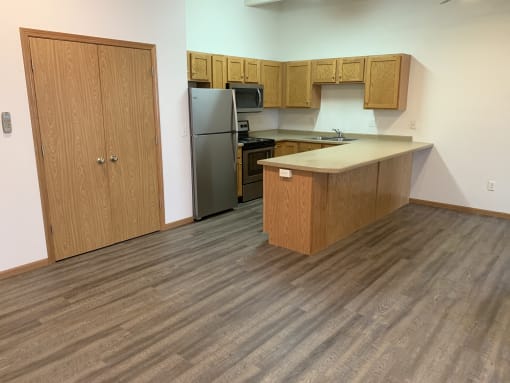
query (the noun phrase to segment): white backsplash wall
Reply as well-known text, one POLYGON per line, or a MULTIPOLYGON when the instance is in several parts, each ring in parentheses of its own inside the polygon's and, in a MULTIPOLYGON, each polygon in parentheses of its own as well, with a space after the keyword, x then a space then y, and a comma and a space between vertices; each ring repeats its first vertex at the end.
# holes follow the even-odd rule
POLYGON ((237 113, 238 120, 249 120, 250 131, 274 130, 279 128, 279 109, 265 109, 261 112, 253 113, 237 113))
POLYGON ((374 110, 363 110, 364 97, 363 84, 344 84, 340 85, 323 85, 322 89, 320 110, 292 109, 286 109, 281 111, 280 118, 280 129, 299 130, 311 130, 328 132, 334 129, 339 129, 343 132, 377 134, 378 132, 375 119, 374 110))
POLYGON ((375 110, 369 111, 363 109, 362 96, 355 87, 329 86, 323 87, 321 111, 283 111, 279 121, 282 128, 327 130, 331 124, 340 124, 347 131, 385 134, 412 135, 415 140, 432 142, 435 146, 432 151, 416 155, 411 196, 415 198, 510 213, 509 142, 510 138, 510 84, 508 74, 510 61, 510 0, 454 0, 441 6, 438 0, 417 1, 401 0, 323 0, 319 1, 293 0, 282 3, 280 26, 281 55, 284 60, 294 60, 394 53, 408 53, 412 55, 408 103, 406 111, 375 110), (496 181, 496 191, 490 192, 486 187, 488 179, 496 181))

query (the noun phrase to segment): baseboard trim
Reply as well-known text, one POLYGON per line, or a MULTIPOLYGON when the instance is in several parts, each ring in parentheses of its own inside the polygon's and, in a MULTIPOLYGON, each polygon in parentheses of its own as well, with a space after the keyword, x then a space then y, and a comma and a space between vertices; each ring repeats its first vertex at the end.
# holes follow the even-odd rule
POLYGON ((464 206, 443 203, 425 200, 410 198, 409 202, 414 204, 434 207, 447 209, 465 213, 487 216, 506 219, 510 219, 510 214, 501 212, 472 208, 464 206))
POLYGON ((26 272, 40 268, 48 265, 49 264, 48 259, 42 259, 44 260, 40 260, 33 262, 29 263, 13 268, 4 271, 0 271, 0 279, 3 279, 9 277, 26 272))
POLYGON ((183 226, 188 224, 193 223, 193 217, 189 217, 174 222, 168 223, 163 225, 160 230, 163 231, 165 231, 183 226))

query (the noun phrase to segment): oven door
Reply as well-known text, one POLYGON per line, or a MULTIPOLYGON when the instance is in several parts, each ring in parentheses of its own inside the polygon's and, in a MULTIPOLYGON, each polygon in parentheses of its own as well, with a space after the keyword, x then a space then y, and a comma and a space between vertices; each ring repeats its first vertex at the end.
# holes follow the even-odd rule
POLYGON ((263 176, 263 166, 256 163, 258 162, 256 161, 273 157, 274 151, 274 147, 264 147, 266 148, 247 149, 243 149, 243 174, 242 178, 243 180, 243 184, 246 184, 254 182, 261 181, 263 176))

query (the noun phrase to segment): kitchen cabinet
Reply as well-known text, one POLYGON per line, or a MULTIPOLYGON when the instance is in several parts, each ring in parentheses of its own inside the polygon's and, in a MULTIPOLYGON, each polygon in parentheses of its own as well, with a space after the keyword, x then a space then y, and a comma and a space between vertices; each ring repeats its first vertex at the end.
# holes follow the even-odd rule
POLYGON ((343 58, 337 59, 337 77, 336 81, 339 83, 354 82, 364 82, 365 58, 363 57, 355 57, 353 58, 343 58))
POLYGON ((321 83, 325 84, 330 83, 335 83, 337 80, 337 59, 324 59, 320 60, 312 60, 312 83, 321 83))
POLYGON ((353 58, 344 58, 332 59, 312 60, 312 83, 328 84, 352 82, 363 82, 364 78, 365 57, 355 57, 353 58))
POLYGON ((321 148, 326 148, 336 146, 338 146, 338 144, 323 144, 325 143, 321 144, 321 148))
POLYGON ((399 54, 401 55, 394 55, 370 56, 367 59, 365 75, 365 86, 364 109, 392 109, 405 110, 407 103, 407 95, 409 78, 410 62, 410 55, 399 54))
POLYGON ((298 153, 298 142, 286 141, 280 141, 275 144, 275 152, 274 156, 276 157, 286 155, 298 153))
POLYGON ((237 150, 236 162, 237 170, 237 198, 242 197, 242 173, 243 169, 242 154, 242 147, 238 147, 237 150))
POLYGON ((235 57, 229 56, 227 59, 227 78, 228 82, 237 82, 244 83, 244 58, 239 57, 235 57))
POLYGON ((227 61, 226 56, 220 55, 212 55, 212 81, 211 88, 223 89, 226 87, 227 79, 227 61))
POLYGON ((261 83, 264 87, 264 108, 281 108, 282 78, 282 65, 280 62, 270 61, 261 61, 261 83))
POLYGON ((298 152, 302 152, 315 150, 320 149, 322 148, 321 143, 300 142, 299 142, 298 145, 298 152))
POLYGON ((285 65, 285 107, 296 108, 318 108, 320 105, 320 86, 316 85, 312 85, 312 65, 310 60, 304 61, 287 62, 285 65))
POLYGON ((228 82, 253 83, 257 84, 260 83, 260 60, 239 57, 235 57, 229 56, 227 59, 227 78, 228 82))
POLYGON ((212 76, 211 72, 212 72, 211 60, 212 58, 210 54, 195 52, 188 52, 188 80, 192 81, 203 82, 211 82, 212 76))
POLYGON ((250 83, 259 84, 261 81, 260 60, 252 59, 245 59, 244 68, 245 77, 244 80, 245 83, 250 83))

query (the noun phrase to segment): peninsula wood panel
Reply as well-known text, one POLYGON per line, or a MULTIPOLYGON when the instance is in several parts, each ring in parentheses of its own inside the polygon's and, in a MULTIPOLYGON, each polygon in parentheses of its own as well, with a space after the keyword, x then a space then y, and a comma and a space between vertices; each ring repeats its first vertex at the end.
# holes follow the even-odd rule
POLYGON ((44 153, 43 161, 49 208, 49 222, 51 226, 54 255, 57 260, 104 246, 112 243, 108 180, 106 164, 99 164, 96 159, 106 157, 103 124, 97 48, 95 44, 81 43, 41 38, 29 38, 33 68, 33 74, 38 114, 38 121, 44 153))
POLYGON ((310 223, 312 219, 312 206, 311 202, 315 181, 313 172, 293 171, 292 178, 279 178, 279 168, 264 167, 263 182, 263 199, 264 203, 263 228, 269 235, 269 243, 307 254, 311 253, 312 234, 310 223))
POLYGON ((227 64, 225 56, 217 55, 212 55, 212 88, 223 89, 226 87, 227 79, 227 64))
POLYGON ((109 46, 99 46, 99 58, 108 166, 114 242, 116 242, 158 230, 160 219, 157 168, 157 148, 152 81, 152 60, 150 51, 132 48, 109 46))
POLYGON ((377 198, 377 208, 376 217, 380 218, 388 214, 409 203, 409 197, 411 180, 412 166, 412 152, 407 154, 392 158, 379 163, 379 172, 377 198))
POLYGON ((264 231, 268 232, 270 244, 283 247, 306 254, 314 254, 372 222, 376 219, 376 206, 378 163, 338 174, 317 173, 293 170, 291 179, 279 177, 279 168, 264 167, 264 231))
POLYGON ((281 107, 282 101, 282 80, 283 76, 282 69, 282 64, 278 62, 272 61, 261 61, 261 83, 264 87, 264 108, 277 108, 281 107))
POLYGON ((316 252, 351 234, 361 228, 375 221, 376 217, 376 204, 378 169, 378 164, 373 164, 338 174, 328 174, 327 195, 321 197, 322 204, 318 203, 314 209, 316 213, 315 220, 312 224, 314 230, 313 237, 312 252, 316 252))

